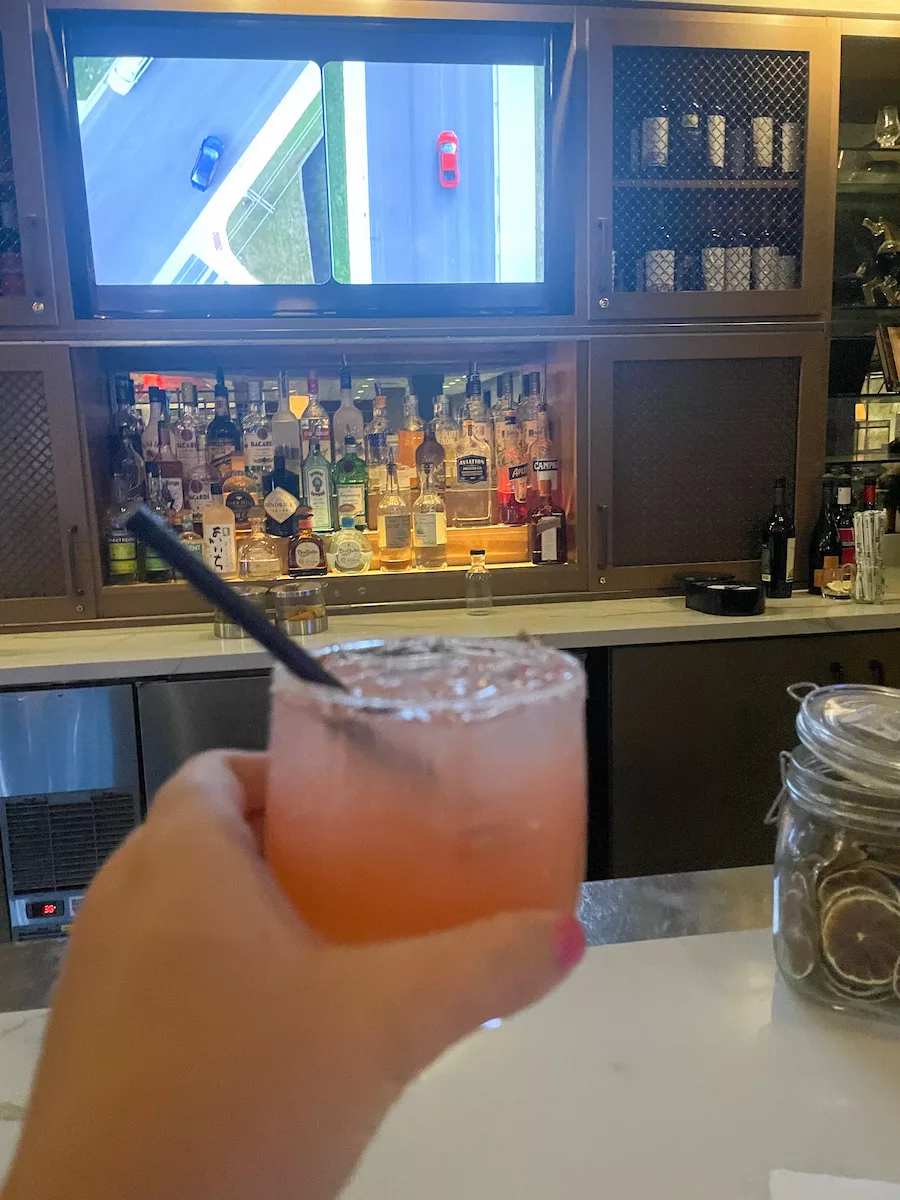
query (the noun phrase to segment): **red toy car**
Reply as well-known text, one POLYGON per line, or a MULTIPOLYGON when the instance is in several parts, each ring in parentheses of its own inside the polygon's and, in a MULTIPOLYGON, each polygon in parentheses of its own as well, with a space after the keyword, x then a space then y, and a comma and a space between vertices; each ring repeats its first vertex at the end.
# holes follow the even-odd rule
POLYGON ((456 188, 459 181, 458 156, 459 142, 456 134, 451 131, 444 131, 439 134, 437 145, 439 160, 439 180, 442 187, 447 188, 456 188))

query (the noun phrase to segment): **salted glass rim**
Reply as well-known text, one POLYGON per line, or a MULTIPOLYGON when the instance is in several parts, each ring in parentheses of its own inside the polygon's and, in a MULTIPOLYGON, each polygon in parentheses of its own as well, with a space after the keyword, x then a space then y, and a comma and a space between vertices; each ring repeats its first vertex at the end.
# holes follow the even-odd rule
POLYGON ((312 697, 318 702, 344 709, 407 717, 418 715, 458 714, 480 717, 559 700, 585 688, 585 670, 579 659, 565 651, 517 638, 449 637, 417 637, 352 639, 310 649, 310 653, 319 661, 336 652, 358 651, 367 652, 390 651, 393 657, 405 648, 419 653, 427 649, 447 657, 465 651, 495 652, 504 663, 558 663, 558 675, 542 687, 532 689, 515 689, 483 696, 444 697, 431 699, 403 697, 368 696, 298 679, 280 663, 275 664, 272 692, 288 702, 301 703, 312 697))

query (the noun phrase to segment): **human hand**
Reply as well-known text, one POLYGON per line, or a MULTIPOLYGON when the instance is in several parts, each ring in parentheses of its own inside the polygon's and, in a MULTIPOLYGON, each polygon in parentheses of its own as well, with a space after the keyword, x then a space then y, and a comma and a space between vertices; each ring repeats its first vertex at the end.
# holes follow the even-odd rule
POLYGON ((328 1200, 339 1192, 374 1132, 407 1083, 444 1049, 491 1017, 505 1016, 538 999, 564 977, 581 957, 585 939, 575 920, 550 913, 511 913, 428 937, 360 946, 330 945, 309 929, 283 896, 261 855, 267 756, 212 751, 190 761, 159 791, 146 822, 100 870, 78 914, 58 984, 20 1145, 3 1200, 33 1200, 54 1195, 81 1200, 328 1200))

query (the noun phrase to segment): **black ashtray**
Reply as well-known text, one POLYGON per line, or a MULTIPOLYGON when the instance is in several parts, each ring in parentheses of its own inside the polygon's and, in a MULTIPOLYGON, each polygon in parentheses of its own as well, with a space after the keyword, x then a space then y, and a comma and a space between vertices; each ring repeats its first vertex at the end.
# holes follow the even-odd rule
POLYGON ((765 611, 765 593, 763 585, 738 580, 733 577, 726 581, 694 585, 689 588, 686 595, 686 607, 706 614, 726 617, 759 615, 765 611))
POLYGON ((708 573, 699 572, 695 573, 681 573, 674 576, 675 580, 681 594, 688 595, 693 589, 711 584, 719 584, 731 582, 736 578, 733 574, 721 573, 708 573))

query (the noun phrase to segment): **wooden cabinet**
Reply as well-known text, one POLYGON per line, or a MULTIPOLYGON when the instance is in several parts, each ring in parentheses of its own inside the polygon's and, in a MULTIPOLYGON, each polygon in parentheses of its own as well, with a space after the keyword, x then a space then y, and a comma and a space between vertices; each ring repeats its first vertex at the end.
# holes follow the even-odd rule
POLYGON ((881 682, 900 687, 900 632, 879 632, 622 648, 610 652, 609 788, 610 875, 624 876, 748 865, 772 861, 775 831, 762 822, 780 787, 778 753, 797 744, 794 724, 798 707, 784 690, 794 682, 881 682))
POLYGON ((672 588, 677 571, 720 570, 758 579, 761 530, 771 511, 773 480, 783 473, 794 498, 799 547, 803 547, 816 515, 818 481, 823 468, 825 413, 825 340, 818 334, 750 334, 592 338, 590 373, 592 538, 591 545, 591 587, 605 595, 672 588))
POLYGON ((0 624, 23 624, 84 619, 95 615, 92 537, 88 531, 87 489, 82 467, 82 457, 68 349, 57 345, 31 346, 0 344, 0 478, 4 480, 5 498, 3 520, 0 524, 0 624))
POLYGON ((58 319, 52 279, 45 190, 29 8, 24 4, 0 5, 0 325, 51 325, 58 319))
POLYGON ((831 244, 833 225, 833 100, 838 58, 837 39, 824 20, 693 13, 614 14, 592 11, 588 17, 589 273, 590 319, 601 321, 825 314, 830 304, 830 263, 822 248, 831 244))

